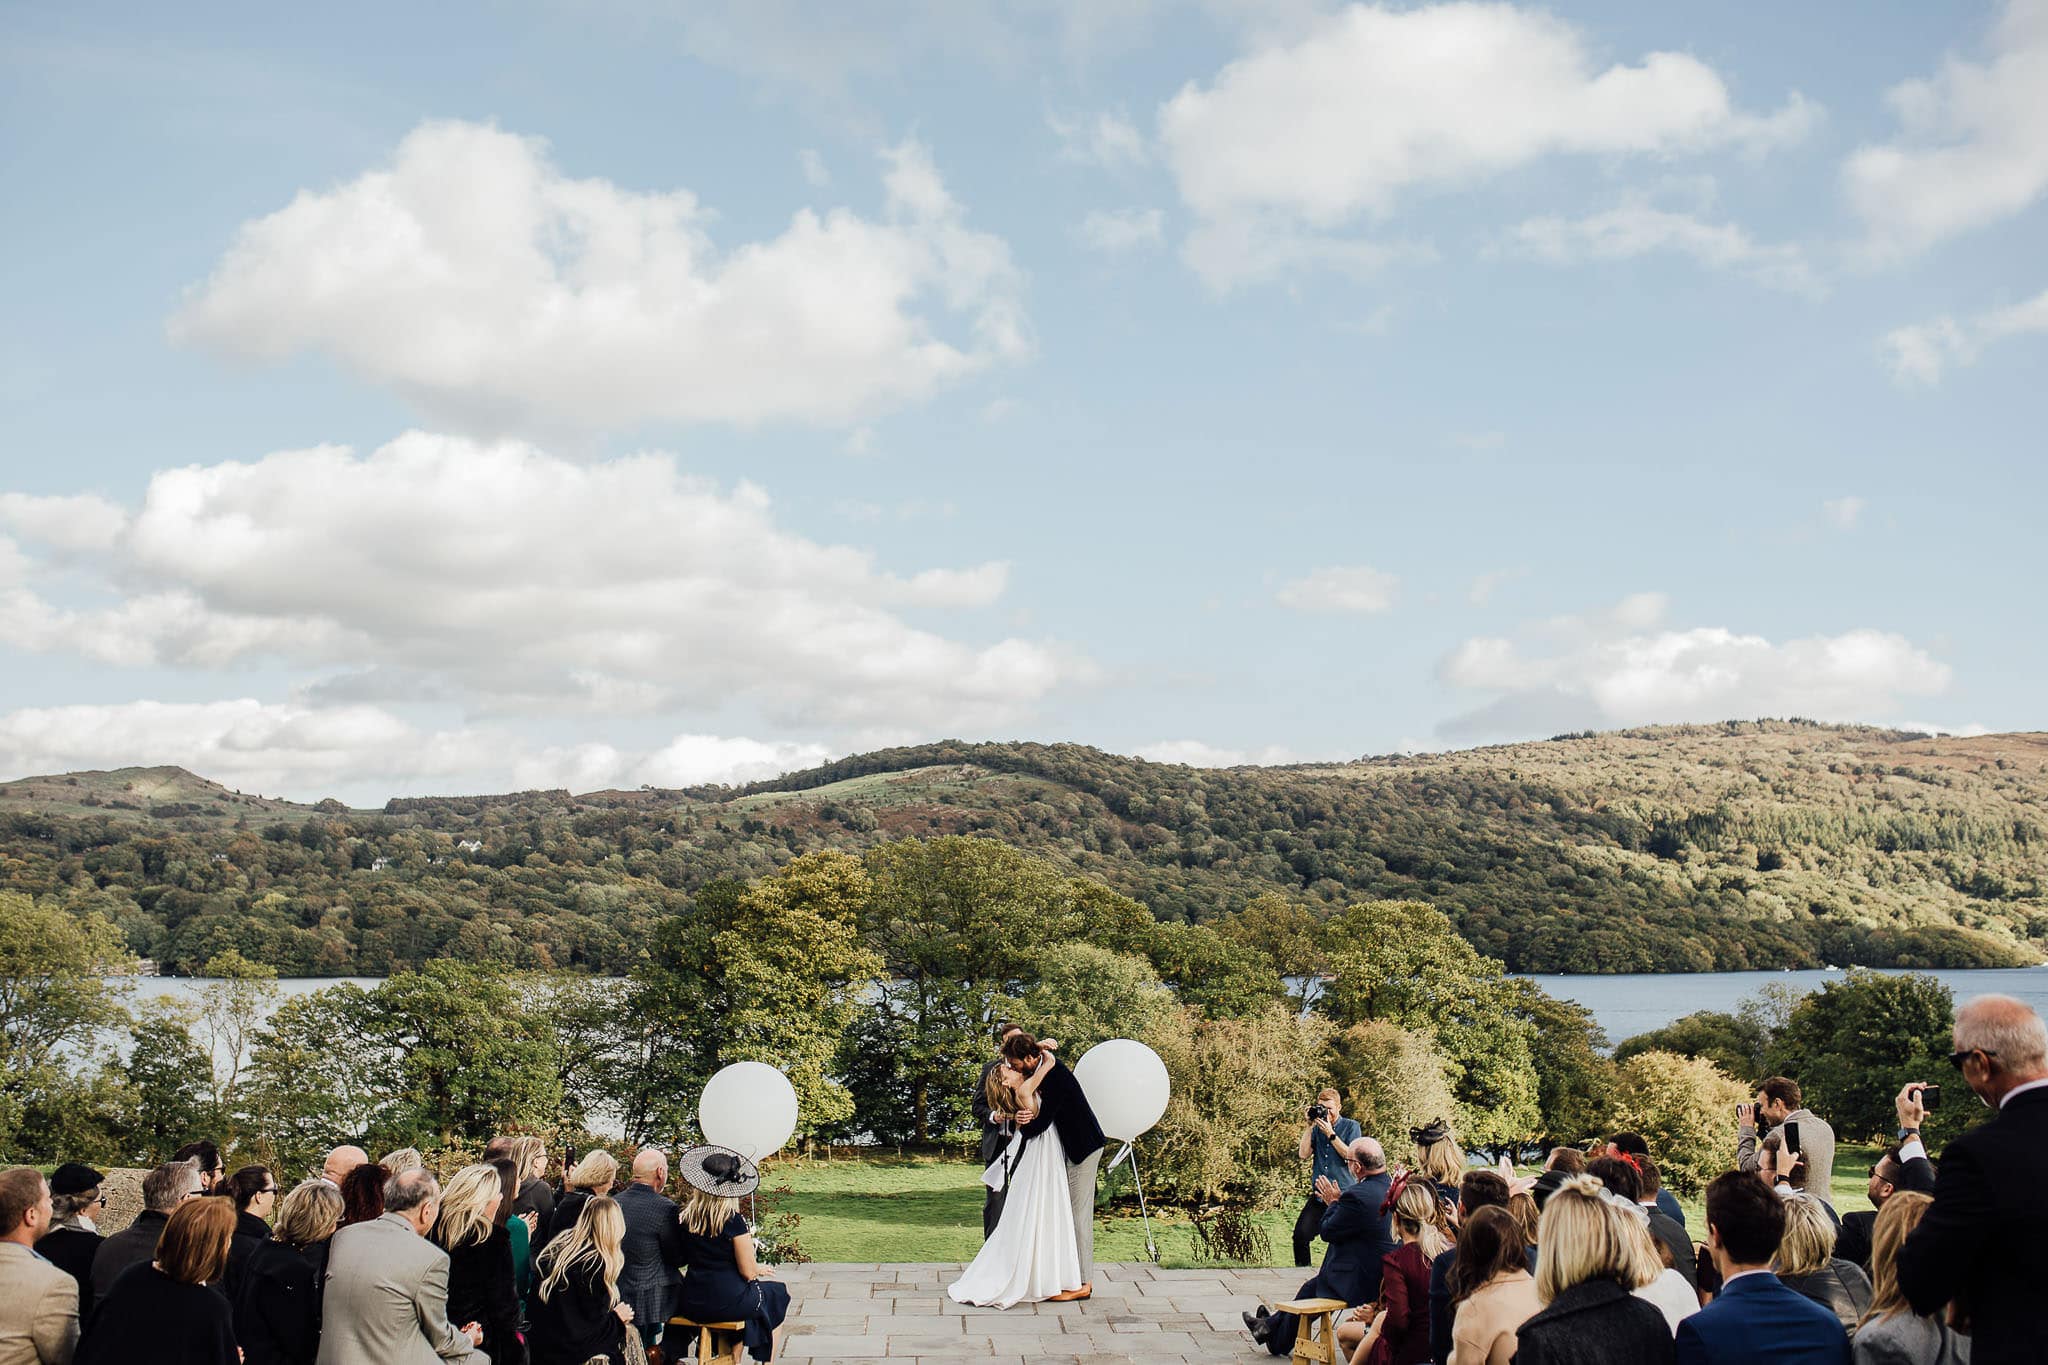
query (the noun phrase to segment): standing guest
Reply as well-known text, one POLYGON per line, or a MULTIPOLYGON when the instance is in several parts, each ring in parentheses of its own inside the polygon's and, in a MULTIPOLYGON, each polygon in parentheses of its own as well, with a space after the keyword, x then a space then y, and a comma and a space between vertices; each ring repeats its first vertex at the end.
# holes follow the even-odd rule
POLYGON ((274 1229, 245 1262, 233 1303, 233 1328, 246 1365, 315 1365, 319 1343, 321 1296, 330 1240, 339 1227, 344 1205, 339 1191, 331 1182, 315 1177, 299 1184, 278 1203, 274 1229))
MULTIPOLYGON (((1454 1263, 1454 1256, 1448 1252, 1438 1256, 1433 1264, 1430 1290, 1431 1312, 1431 1360, 1439 1365, 1447 1361, 1453 1344, 1453 1298, 1448 1279, 1454 1263)), ((1459 1182, 1458 1206, 1461 1226, 1482 1208, 1498 1208, 1506 1212, 1512 1195, 1507 1179, 1494 1170, 1476 1169, 1467 1171, 1459 1182)), ((1534 1242, 1525 1246, 1525 1266, 1533 1276, 1536 1263, 1534 1242)), ((1538 1185, 1538 1196, 1546 1194, 1538 1185)))
POLYGON ((385 1192, 391 1178, 390 1173, 380 1164, 367 1162, 354 1168, 344 1177, 339 1186, 344 1202, 343 1228, 374 1222, 386 1212, 385 1192))
POLYGON ((1786 1227, 1773 1263, 1780 1281, 1830 1310, 1850 1335, 1871 1304, 1871 1284, 1860 1268, 1834 1255, 1836 1229, 1818 1201, 1802 1194, 1786 1201, 1786 1227))
POLYGON ((1540 1221, 1540 1209, 1532 1192, 1525 1190, 1513 1190, 1510 1195, 1507 1210, 1514 1219, 1523 1236, 1525 1245, 1533 1255, 1539 1251, 1538 1240, 1540 1221))
MULTIPOLYGON (((1806 1189, 1825 1202, 1829 1199, 1836 1140, 1831 1126, 1803 1106, 1801 1087, 1790 1078, 1776 1075, 1758 1084, 1754 1103, 1738 1106, 1737 1168, 1748 1173, 1758 1169, 1759 1118, 1767 1125, 1768 1132, 1783 1136, 1786 1125, 1797 1125, 1798 1136, 1796 1150, 1807 1170, 1806 1189)), ((1792 1143, 1784 1141, 1784 1146, 1792 1151, 1792 1143)))
POLYGON ((458 1329, 447 1318, 449 1257, 427 1238, 439 1212, 441 1190, 430 1173, 416 1170, 391 1178, 381 1201, 386 1212, 369 1221, 340 1227, 331 1240, 323 1301, 317 1365, 436 1365, 439 1359, 460 1360, 469 1365, 489 1365, 488 1357, 475 1350, 484 1333, 480 1323, 471 1320, 458 1329))
POLYGON ((1528 1267, 1527 1250, 1519 1224, 1506 1210, 1488 1206, 1467 1214, 1460 1228, 1454 1262, 1448 1274, 1448 1293, 1453 1315, 1452 1344, 1447 1354, 1448 1365, 1508 1365, 1515 1355, 1517 1329, 1543 1307, 1528 1267))
MULTIPOLYGON (((1957 1011, 1951 1060, 1980 1101, 1997 1110, 1996 1118, 1953 1139, 1944 1151, 1933 1192, 1934 1205, 1906 1241, 1898 1262, 1899 1284, 1916 1314, 1930 1314, 1954 1300, 1969 1311, 1973 1352, 1979 1361, 2038 1359, 2042 1351, 2041 1290, 2048 1282, 2048 1081, 2048 1030, 2035 1012, 2010 996, 1988 995, 1971 1000, 1957 1011)), ((1918 1131, 1924 1115, 1917 1082, 1901 1091, 1896 1101, 1907 1134, 1900 1151, 1907 1162, 1925 1155, 1918 1131)))
POLYGON ((180 1161, 157 1166, 143 1178, 141 1189, 144 1207, 132 1225, 105 1238, 94 1256, 91 1275, 91 1300, 96 1308, 119 1275, 134 1265, 150 1261, 172 1213, 186 1201, 201 1194, 198 1171, 190 1161, 180 1161))
MULTIPOLYGON (((1350 1147, 1354 1184, 1340 1191, 1333 1180, 1319 1180, 1317 1189, 1327 1208, 1319 1233, 1327 1247, 1320 1272, 1301 1286, 1296 1298, 1327 1297, 1355 1306, 1371 1302, 1381 1294, 1383 1261, 1396 1247, 1391 1228, 1391 1182, 1382 1148, 1374 1138, 1362 1137, 1350 1147)), ((1270 1313, 1262 1304, 1257 1315, 1244 1315, 1254 1339, 1275 1356, 1290 1357, 1299 1328, 1299 1317, 1290 1313, 1270 1313)))
POLYGON ((1932 1206, 1932 1197, 1915 1191, 1898 1191, 1879 1214, 1872 1248, 1873 1298, 1853 1340, 1855 1365, 1968 1365, 1970 1341, 1957 1335, 1941 1312, 1925 1316, 1915 1314, 1897 1283, 1897 1257, 1904 1242, 1932 1206))
POLYGON ((523 1365, 526 1355, 518 1334, 519 1310, 510 1236, 497 1216, 504 1197, 502 1178, 494 1165, 474 1164, 455 1173, 444 1190, 430 1239, 449 1256, 446 1313, 452 1322, 478 1321, 482 1328, 481 1348, 496 1365, 523 1365))
POLYGON ((424 1161, 422 1155, 417 1148, 405 1147, 388 1154, 378 1163, 393 1176, 407 1171, 424 1169, 424 1161))
POLYGON ((1644 1183, 1638 1166, 1630 1158, 1602 1156, 1589 1163, 1587 1173, 1600 1181, 1611 1192, 1632 1205, 1642 1208, 1649 1233, 1669 1251, 1669 1258, 1663 1258, 1683 1279, 1688 1288, 1696 1292, 1697 1278, 1696 1255, 1692 1242, 1681 1227, 1663 1214, 1653 1201, 1643 1198, 1644 1183))
POLYGON ((1295 1223, 1292 1239, 1295 1266, 1304 1268, 1312 1263, 1313 1243, 1326 1207, 1313 1189, 1317 1180, 1327 1177, 1343 1189, 1353 1182, 1348 1162, 1350 1146, 1363 1135, 1359 1123, 1341 1114, 1341 1095, 1335 1088, 1327 1088, 1318 1095, 1314 1104, 1326 1111, 1319 1117, 1311 1106, 1298 1147, 1298 1158, 1312 1163, 1310 1191, 1295 1223))
POLYGON ((0 1174, 0 1365, 70 1365, 79 1340, 79 1285, 67 1272, 38 1256, 33 1247, 48 1236, 53 1216, 51 1188, 38 1169, 17 1167, 0 1174))
POLYGON ((350 1172, 368 1162, 368 1156, 362 1148, 350 1144, 334 1147, 324 1158, 321 1178, 338 1187, 350 1172))
POLYGON ((487 1162, 500 1174, 501 1200, 495 1216, 497 1224, 505 1230, 512 1255, 515 1299, 521 1308, 521 1317, 529 1288, 532 1254, 530 1240, 531 1234, 527 1219, 515 1213, 519 1180, 514 1163, 506 1157, 487 1162))
POLYGON ((1536 1271, 1536 1290, 1545 1306, 1517 1330, 1516 1365, 1547 1365, 1551 1362, 1571 1362, 1575 1365, 1656 1365, 1673 1360, 1673 1337, 1662 1312, 1633 1292, 1654 1279, 1647 1238, 1639 1234, 1633 1206, 1606 1191, 1597 1179, 1587 1175, 1569 1177, 1546 1201, 1540 1224, 1543 1252, 1536 1271))
POLYGON ((758 1263, 754 1239, 740 1211, 739 1200, 759 1186, 758 1170, 738 1152, 709 1145, 683 1153, 677 1171, 688 1187, 682 1211, 683 1244, 687 1269, 675 1307, 676 1313, 698 1321, 744 1321, 745 1347, 754 1360, 772 1361, 790 1301, 789 1289, 774 1279, 773 1268, 758 1263))
MULTIPOLYGON (((1632 1132, 1618 1132, 1611 1137, 1607 1145, 1606 1155, 1627 1159, 1642 1172, 1650 1155, 1646 1139, 1640 1134, 1632 1132)), ((1654 1198, 1655 1206, 1682 1229, 1687 1225, 1683 1210, 1671 1191, 1663 1189, 1659 1179, 1649 1183, 1645 1198, 1654 1198)))
POLYGON ((1455 1203, 1467 1165, 1465 1153, 1458 1143, 1451 1127, 1439 1117, 1420 1127, 1409 1130, 1413 1148, 1413 1169, 1433 1184, 1440 1200, 1448 1206, 1455 1203))
POLYGON ((1646 1153, 1630 1155, 1626 1158, 1640 1176, 1640 1203, 1650 1212, 1649 1227, 1653 1234, 1671 1252, 1671 1265, 1696 1289, 1697 1273, 1695 1244, 1686 1229, 1681 1208, 1675 1216, 1670 1210, 1679 1209, 1675 1196, 1662 1186, 1661 1167, 1646 1153))
POLYGON ((272 1235, 268 1219, 276 1202, 278 1188, 268 1167, 253 1165, 240 1168, 218 1186, 218 1191, 230 1197, 237 1212, 236 1225, 224 1287, 231 1302, 235 1299, 242 1274, 250 1257, 272 1235))
POLYGON ((1440 1225, 1442 1211, 1434 1189, 1424 1180, 1397 1179, 1390 1197, 1393 1230, 1399 1246, 1384 1258, 1377 1313, 1370 1304, 1353 1311, 1337 1328, 1338 1348, 1349 1352, 1350 1365, 1421 1365, 1429 1359, 1429 1286, 1431 1266, 1438 1255, 1454 1249, 1440 1225))
POLYGON ((679 1211, 675 1203, 661 1193, 669 1178, 667 1158, 659 1148, 645 1148, 634 1155, 631 1180, 615 1197, 624 1221, 623 1266, 620 1276, 620 1295, 633 1310, 634 1322, 645 1346, 656 1345, 668 1320, 680 1280, 677 1268, 684 1262, 679 1211))
POLYGON ((578 1203, 575 1224, 559 1233, 541 1253, 537 1267, 539 1277, 531 1313, 530 1354, 533 1365, 582 1365, 602 1359, 612 1365, 625 1365, 626 1333, 634 1312, 618 1295, 618 1277, 623 1264, 624 1219, 615 1200, 598 1193, 578 1203))
MULTIPOLYGON (((509 1155, 517 1169, 520 1181, 515 1213, 521 1215, 532 1215, 535 1220, 543 1222, 552 1210, 555 1192, 545 1179, 548 1160, 547 1146, 543 1140, 533 1136, 520 1136, 511 1140, 509 1155)), ((537 1233, 536 1222, 530 1220, 529 1228, 537 1233)))
POLYGON ((128 1267, 101 1296, 86 1326, 75 1359, 76 1365, 238 1365, 239 1352, 232 1328, 232 1310, 226 1298, 214 1288, 225 1272, 236 1217, 232 1204, 223 1199, 190 1198, 167 1219, 152 1259, 128 1267))
POLYGON ((1933 1166, 1923 1157, 1908 1163, 1900 1159, 1898 1145, 1885 1150, 1874 1164, 1867 1183, 1866 1193, 1873 1206, 1872 1210, 1851 1212, 1842 1216, 1835 1254, 1870 1273, 1874 1224, 1885 1203, 1896 1193, 1907 1192, 1931 1193, 1934 1186, 1933 1166))
POLYGON ((619 1164, 609 1152, 601 1148, 594 1148, 582 1156, 564 1178, 567 1189, 541 1224, 535 1252, 536 1258, 554 1238, 571 1230, 577 1223, 584 1203, 592 1197, 608 1196, 616 1180, 619 1164))
POLYGON ((51 1230, 38 1241, 35 1252, 72 1276, 80 1291, 79 1314, 81 1320, 90 1312, 91 1265, 103 1239, 94 1220, 107 1201, 101 1191, 104 1175, 89 1166, 71 1161, 59 1166, 49 1179, 53 1202, 51 1230))
POLYGON ((217 1193, 219 1184, 223 1176, 223 1169, 218 1147, 213 1141, 204 1139, 183 1145, 173 1155, 172 1161, 191 1161, 200 1175, 201 1192, 207 1194, 217 1193))
MULTIPOLYGON (((1016 1131, 1014 1116, 999 1111, 990 1104, 990 1078, 1006 1064, 1001 1048, 1010 1035, 1024 1032, 1020 1026, 1011 1021, 998 1021, 992 1029, 997 1055, 984 1066, 977 1081, 971 1108, 980 1129, 979 1156, 982 1169, 986 1170, 1002 1157, 1016 1131)), ((982 1221, 985 1241, 991 1237, 1000 1217, 1006 1193, 1005 1189, 986 1184, 982 1221)))
POLYGON ((1705 1199, 1710 1253, 1722 1287, 1714 1300, 1679 1326, 1676 1340, 1679 1365, 1749 1365, 1763 1359, 1778 1365, 1848 1365, 1851 1351, 1843 1328, 1832 1312, 1782 1283, 1771 1269, 1787 1225, 1787 1201, 1749 1173, 1730 1171, 1710 1182, 1705 1199))

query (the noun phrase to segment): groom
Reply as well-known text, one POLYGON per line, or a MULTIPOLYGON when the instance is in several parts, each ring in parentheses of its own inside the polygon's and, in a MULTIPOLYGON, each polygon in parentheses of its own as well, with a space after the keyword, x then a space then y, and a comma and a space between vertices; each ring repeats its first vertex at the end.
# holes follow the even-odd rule
POLYGON ((1092 1296, 1094 1216, 1097 1174, 1106 1138, 1073 1072, 1055 1055, 1042 1051, 1039 1041, 1021 1030, 1004 1038, 1001 1050, 1007 1065, 1024 1076, 1031 1076, 1042 1066, 1052 1068, 1037 1090, 1037 1114, 1020 1129, 1027 1141, 1036 1139, 1049 1128, 1055 1132, 1064 1152, 1082 1282, 1080 1288, 1052 1296, 1052 1301, 1084 1300, 1092 1296))

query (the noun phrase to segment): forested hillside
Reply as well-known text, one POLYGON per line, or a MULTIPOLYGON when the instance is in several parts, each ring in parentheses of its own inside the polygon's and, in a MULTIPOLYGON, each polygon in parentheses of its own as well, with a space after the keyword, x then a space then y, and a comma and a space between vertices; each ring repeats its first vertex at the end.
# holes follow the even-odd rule
POLYGON ((1526 971, 1692 970, 1840 964, 1957 966, 2039 961, 2048 945, 2048 734, 1945 738, 1791 721, 1669 727, 1334 765, 1212 771, 1151 763, 1073 745, 945 743, 866 754, 755 787, 393 800, 376 812, 283 803, 228 792, 176 770, 140 769, 33 779, 0 786, 0 886, 113 920, 136 953, 185 969, 231 948, 288 973, 383 973, 445 953, 521 966, 622 970, 635 959, 646 931, 713 881, 758 879, 802 852, 953 833, 997 839, 1140 900, 1162 919, 1210 921, 1269 891, 1327 910, 1364 899, 1430 900, 1481 950, 1526 971))

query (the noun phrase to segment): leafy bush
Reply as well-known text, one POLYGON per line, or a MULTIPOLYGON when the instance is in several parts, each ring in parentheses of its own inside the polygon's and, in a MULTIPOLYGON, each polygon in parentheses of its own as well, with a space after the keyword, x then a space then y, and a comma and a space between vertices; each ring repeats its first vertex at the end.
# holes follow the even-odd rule
POLYGON ((1663 1183, 1682 1194, 1696 1193, 1713 1177, 1733 1167, 1736 1129, 1734 1106, 1748 1098, 1747 1089, 1708 1061, 1652 1050, 1634 1056, 1619 1067, 1613 1119, 1617 1129, 1642 1133, 1660 1169, 1663 1183))

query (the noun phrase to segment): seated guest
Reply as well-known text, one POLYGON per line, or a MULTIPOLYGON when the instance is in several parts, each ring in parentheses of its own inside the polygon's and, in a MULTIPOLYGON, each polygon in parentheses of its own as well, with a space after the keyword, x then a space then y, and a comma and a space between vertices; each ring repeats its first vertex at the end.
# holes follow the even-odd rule
POLYGON ((71 1276, 35 1253, 36 1242, 47 1240, 53 1215, 51 1189, 39 1170, 32 1167, 16 1167, 0 1173, 0 1360, 12 1365, 70 1365, 79 1339, 78 1286, 71 1276))
POLYGON ((1950 1326, 1943 1311, 1925 1316, 1915 1314, 1898 1285, 1897 1260, 1899 1249, 1933 1204, 1932 1197, 1915 1191, 1897 1191, 1880 1211, 1873 1236, 1872 1259, 1873 1294, 1870 1305, 1852 1341, 1856 1365, 1967 1365, 1971 1344, 1950 1326))
POLYGON ((619 1164, 610 1153, 601 1148, 595 1148, 585 1154, 565 1176, 566 1190, 560 1199, 555 1201, 548 1216, 541 1222, 535 1243, 536 1255, 555 1238, 574 1227, 580 1215, 583 1203, 593 1197, 609 1195, 616 1179, 619 1164))
POLYGON ((407 1171, 424 1169, 424 1159, 417 1148, 405 1147, 388 1154, 378 1163, 393 1175, 407 1171))
POLYGON ((1782 1283, 1771 1270, 1787 1223, 1787 1201, 1750 1173, 1731 1171, 1716 1178, 1705 1191, 1709 1251, 1722 1285, 1716 1299, 1679 1325, 1676 1341, 1679 1365, 1749 1365, 1765 1359, 1780 1365, 1845 1365, 1850 1359, 1849 1339, 1832 1312, 1782 1283))
POLYGON ((1538 1235, 1540 1220, 1540 1209, 1532 1192, 1525 1190, 1516 1190, 1510 1195, 1507 1210, 1514 1219, 1523 1235, 1525 1244, 1533 1254, 1538 1253, 1538 1235))
POLYGON ((173 1161, 191 1161, 200 1176, 201 1193, 214 1194, 224 1174, 218 1148, 214 1142, 204 1139, 182 1146, 174 1154, 173 1161))
POLYGON ((1429 1359, 1429 1283, 1432 1264, 1437 1256, 1454 1249, 1442 1226, 1442 1207, 1428 1182, 1404 1177, 1396 1181, 1390 1198, 1392 1226, 1398 1245, 1383 1261, 1377 1312, 1371 1304, 1353 1310, 1337 1327, 1337 1343, 1353 1365, 1421 1365, 1429 1359))
POLYGON ((500 1174, 502 1201, 495 1215, 497 1223, 506 1231, 513 1262, 515 1300, 521 1306, 521 1317, 530 1286, 532 1256, 531 1233, 527 1218, 516 1213, 519 1182, 514 1162, 506 1157, 487 1162, 500 1174))
POLYGON ((448 1256, 427 1238, 437 1218, 442 1191, 432 1174, 421 1169, 392 1177, 382 1195, 383 1215, 341 1228, 332 1237, 322 1298, 318 1365, 436 1365, 437 1359, 487 1365, 487 1358, 473 1349, 482 1337, 481 1325, 473 1321, 457 1326, 447 1319, 448 1256))
MULTIPOLYGON (((1327 1177, 1318 1178, 1315 1189, 1327 1208, 1319 1232, 1327 1247, 1320 1271, 1297 1291, 1296 1298, 1332 1298, 1353 1306, 1366 1304, 1380 1296, 1382 1259, 1395 1248, 1387 1199, 1392 1189, 1382 1147, 1374 1138, 1362 1137, 1351 1144, 1348 1162, 1357 1182, 1341 1190, 1327 1177)), ((1300 1320, 1292 1313, 1270 1313, 1263 1304, 1256 1312, 1242 1315, 1254 1339, 1275 1356, 1290 1356, 1298 1332, 1300 1320)), ((689 1295, 689 1280, 685 1277, 684 1296, 689 1295)))
POLYGON ((1863 1190, 1870 1198, 1871 1207, 1842 1215, 1842 1232, 1835 1240, 1835 1255, 1854 1263, 1865 1275, 1870 1275, 1870 1238, 1877 1225, 1877 1216, 1892 1196, 1910 1191, 1925 1194, 1934 1194, 1934 1168, 1925 1157, 1909 1162, 1900 1157, 1898 1147, 1887 1147, 1870 1169, 1870 1181, 1863 1190))
POLYGON ((1609 1193, 1591 1174, 1569 1178, 1546 1200, 1539 1226, 1543 1250, 1536 1272, 1536 1289, 1544 1307, 1517 1330, 1516 1365, 1548 1365, 1552 1362, 1572 1362, 1576 1365, 1655 1365, 1673 1360, 1673 1338, 1663 1313, 1633 1292, 1657 1278, 1650 1258, 1650 1243, 1633 1204, 1609 1193))
POLYGON ((321 1290, 330 1238, 339 1227, 344 1205, 338 1187, 318 1177, 300 1183, 279 1202, 272 1234, 255 1248, 243 1265, 233 1303, 233 1329, 246 1365, 314 1365, 318 1351, 321 1290))
POLYGON ((1644 1199, 1644 1183, 1635 1158, 1602 1156, 1589 1163, 1588 1174, 1599 1180, 1611 1192, 1631 1205, 1643 1208, 1646 1225, 1651 1235, 1669 1251, 1669 1257, 1661 1259, 1677 1271, 1689 1289, 1696 1289, 1697 1275, 1693 1245, 1681 1226, 1666 1217, 1653 1201, 1644 1199))
POLYGON ((1507 1365, 1515 1357, 1517 1329, 1543 1307, 1528 1265, 1519 1223, 1505 1210, 1487 1205, 1465 1215, 1446 1282, 1452 1313, 1451 1346, 1445 1356, 1450 1365, 1507 1365))
POLYGON ((56 1168, 49 1180, 53 1203, 51 1229, 36 1243, 35 1252, 71 1275, 78 1284, 80 1296, 79 1311, 81 1318, 90 1311, 91 1265, 103 1239, 94 1220, 107 1203, 100 1189, 105 1176, 88 1165, 69 1161, 56 1168))
POLYGON ((321 1178, 338 1187, 352 1170, 368 1162, 367 1154, 359 1146, 343 1145, 330 1150, 323 1162, 321 1178))
MULTIPOLYGON (((1431 1361, 1440 1363, 1447 1360, 1453 1343, 1452 1305, 1448 1276, 1455 1260, 1451 1252, 1438 1255, 1433 1264, 1430 1291, 1431 1313, 1431 1361)), ((1510 1187, 1506 1179, 1495 1170, 1478 1169, 1467 1171, 1460 1179, 1458 1199, 1459 1220, 1461 1224, 1482 1208, 1498 1208, 1506 1212, 1511 1198, 1510 1187)), ((1530 1242, 1526 1251, 1527 1267, 1533 1276, 1535 1266, 1535 1246, 1530 1242)))
POLYGON ((1458 1143, 1453 1130, 1443 1119, 1437 1117, 1424 1126, 1409 1130, 1413 1145, 1413 1171, 1432 1183, 1440 1200, 1448 1207, 1456 1203, 1462 1178, 1467 1168, 1466 1155, 1458 1143))
POLYGON ((274 1208, 277 1196, 277 1186, 268 1167, 253 1165, 239 1168, 219 1184, 216 1191, 230 1198, 237 1211, 236 1228, 231 1244, 230 1259, 223 1286, 231 1302, 236 1298, 240 1278, 250 1257, 272 1235, 268 1219, 274 1208))
POLYGON ((613 1365, 625 1365, 627 1328, 634 1315, 618 1294, 618 1276, 623 1263, 624 1220, 615 1201, 599 1193, 579 1202, 575 1225, 559 1233, 539 1255, 528 1346, 532 1365, 581 1365, 601 1359, 613 1365))
POLYGON ((445 1187, 430 1238, 449 1255, 446 1314, 453 1323, 477 1322, 482 1328, 481 1349, 495 1365, 523 1365, 526 1354, 518 1332, 519 1312, 510 1234, 497 1214, 506 1201, 502 1178, 495 1165, 475 1164, 458 1171, 445 1187))
POLYGON ((118 1276, 132 1266, 152 1260, 161 1235, 172 1213, 186 1201, 201 1194, 197 1168, 188 1160, 164 1164, 150 1171, 142 1181, 143 1210, 129 1227, 104 1238, 93 1259, 91 1300, 96 1307, 118 1276))
POLYGON ((1646 1263, 1656 1270, 1656 1278, 1634 1290, 1635 1294, 1657 1307, 1674 1333, 1681 1322, 1699 1310, 1702 1303, 1697 1288, 1674 1267, 1672 1249, 1650 1232, 1647 1221, 1638 1223, 1635 1230, 1646 1248, 1646 1263))
MULTIPOLYGON (((1613 1135, 1607 1146, 1607 1155, 1627 1158, 1642 1171, 1645 1161, 1650 1155, 1647 1143, 1642 1135, 1631 1132, 1620 1132, 1613 1135)), ((1671 1192, 1661 1187, 1661 1181, 1649 1186, 1645 1192, 1645 1199, 1654 1199, 1657 1209, 1683 1229, 1686 1225, 1683 1209, 1671 1192)))
POLYGON ((385 1190, 392 1176, 381 1164, 367 1162, 354 1167, 342 1180, 339 1187, 343 1198, 344 1210, 341 1226, 347 1228, 376 1221, 385 1213, 385 1190))
POLYGON ((631 1180, 616 1197, 626 1227, 623 1246, 624 1266, 620 1279, 621 1295, 634 1311, 635 1322, 644 1346, 655 1346, 670 1316, 675 1293, 680 1284, 677 1271, 683 1260, 679 1209, 661 1192, 669 1180, 667 1157, 659 1148, 647 1147, 634 1154, 631 1180))
POLYGON ((528 1226, 537 1233, 539 1222, 544 1222, 554 1203, 555 1192, 545 1179, 548 1157, 545 1141, 537 1137, 521 1136, 510 1139, 508 1154, 518 1173, 520 1184, 515 1214, 532 1217, 528 1226))
POLYGON ((1852 1263, 1833 1256, 1836 1230, 1820 1202, 1803 1195, 1786 1200, 1787 1221, 1774 1262, 1779 1280, 1828 1309, 1851 1335, 1871 1302, 1871 1285, 1863 1271, 1852 1263))
POLYGON ((236 1217, 232 1204, 225 1199, 188 1198, 168 1217, 152 1259, 129 1266, 99 1296, 80 1342, 74 1365, 131 1365, 142 1360, 154 1365, 239 1365, 228 1300, 213 1287, 225 1273, 236 1217))
POLYGON ((693 1147, 676 1159, 677 1173, 688 1187, 683 1202, 683 1288, 676 1293, 675 1313, 696 1322, 745 1322, 747 1353, 757 1360, 773 1360, 784 1317, 789 1315, 789 1285, 775 1283, 775 1270, 754 1258, 754 1237, 740 1213, 740 1201, 761 1183, 761 1175, 745 1157, 724 1147, 693 1147))

